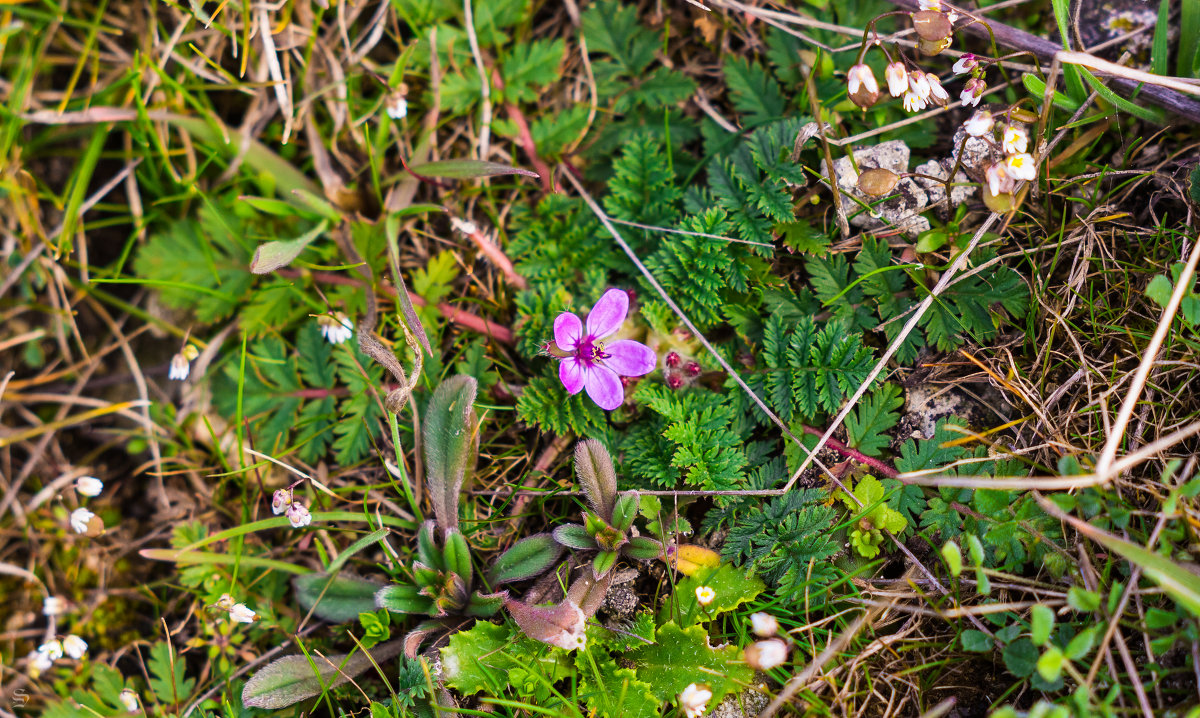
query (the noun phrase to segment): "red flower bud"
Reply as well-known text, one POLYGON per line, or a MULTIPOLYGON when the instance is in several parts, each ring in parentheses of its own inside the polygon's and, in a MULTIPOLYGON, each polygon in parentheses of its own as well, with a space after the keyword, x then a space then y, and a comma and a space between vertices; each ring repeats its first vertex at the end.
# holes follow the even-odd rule
POLYGON ((674 351, 670 351, 665 358, 665 363, 668 368, 676 368, 680 366, 682 360, 679 354, 674 351))

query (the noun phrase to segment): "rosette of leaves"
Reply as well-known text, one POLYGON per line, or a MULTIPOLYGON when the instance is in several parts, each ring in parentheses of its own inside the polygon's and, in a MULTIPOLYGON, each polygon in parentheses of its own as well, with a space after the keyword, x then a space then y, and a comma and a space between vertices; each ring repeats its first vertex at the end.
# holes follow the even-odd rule
POLYGON ((604 576, 614 567, 619 556, 640 560, 650 560, 662 555, 662 543, 652 538, 639 536, 633 523, 638 511, 640 496, 635 490, 617 494, 615 473, 611 458, 603 445, 598 441, 589 439, 579 443, 576 448, 575 459, 576 473, 590 508, 584 512, 585 525, 567 524, 557 527, 553 533, 553 538, 562 545, 577 550, 594 550, 598 552, 593 561, 593 576, 598 579, 604 576))
MULTIPOLYGON (((469 376, 459 375, 441 382, 425 411, 424 439, 427 488, 431 497, 436 520, 424 522, 417 536, 417 560, 412 567, 412 582, 394 584, 380 589, 375 595, 376 606, 396 613, 421 614, 437 617, 456 615, 484 617, 495 614, 503 604, 508 592, 482 590, 476 581, 470 546, 457 525, 462 486, 473 470, 478 456, 478 420, 473 408, 477 387, 477 381, 469 376)), ((562 551, 549 534, 537 534, 518 541, 495 561, 485 574, 485 585, 494 589, 501 585, 534 577, 542 573, 558 559, 562 551)))
MULTIPOLYGON (((473 408, 478 385, 473 377, 457 375, 440 383, 424 412, 425 483, 436 518, 423 524, 417 535, 417 560, 412 565, 412 581, 385 586, 357 577, 337 575, 346 558, 384 536, 382 530, 357 542, 334 561, 326 572, 307 574, 296 580, 297 599, 304 608, 329 621, 343 622, 378 608, 401 614, 420 614, 438 619, 459 616, 493 616, 504 604, 509 592, 495 589, 507 583, 535 577, 551 567, 564 552, 549 534, 538 534, 520 540, 496 559, 482 576, 477 576, 470 546, 457 524, 461 491, 474 468, 478 454, 478 420, 473 408)), ((326 657, 314 663, 306 656, 285 656, 256 672, 243 689, 244 705, 275 710, 314 696, 403 651, 412 659, 423 637, 446 628, 445 621, 428 621, 415 628, 407 637, 372 646, 370 657, 361 652, 326 657)))
POLYGON ((897 535, 907 528, 907 520, 904 515, 888 506, 886 502, 886 489, 880 481, 872 476, 864 476, 852 490, 852 496, 840 491, 837 496, 857 518, 849 534, 850 543, 860 555, 869 559, 878 555, 884 539, 883 530, 897 535))

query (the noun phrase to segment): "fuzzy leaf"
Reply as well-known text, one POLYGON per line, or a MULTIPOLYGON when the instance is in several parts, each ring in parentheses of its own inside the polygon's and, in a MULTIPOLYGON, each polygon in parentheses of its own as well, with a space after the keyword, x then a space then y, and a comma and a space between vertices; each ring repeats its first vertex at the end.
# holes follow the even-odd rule
POLYGON ((629 539, 629 543, 623 547, 622 552, 625 556, 637 560, 649 560, 661 557, 663 554, 663 546, 659 541, 645 536, 637 536, 629 539))
POLYGON ((375 607, 386 609, 394 613, 432 615, 436 612, 433 600, 427 596, 420 595, 420 589, 414 586, 399 584, 393 584, 380 589, 375 594, 375 607))
POLYGON ((583 525, 572 524, 563 524, 554 529, 553 536, 556 541, 566 547, 577 550, 591 550, 597 547, 596 541, 583 525))
POLYGON ((611 457, 602 443, 592 438, 578 443, 575 452, 575 469, 581 487, 590 504, 597 514, 604 517, 611 517, 617 492, 616 476, 611 457))
POLYGON ((273 241, 262 244, 256 249, 249 266, 251 272, 257 274, 265 274, 289 265, 315 239, 325 232, 327 226, 323 223, 312 230, 294 239, 273 241))
POLYGON ((482 160, 466 159, 453 159, 436 161, 410 166, 409 171, 417 176, 450 179, 462 179, 489 178, 495 176, 511 175, 515 174, 534 178, 538 177, 537 173, 530 170, 482 160))
POLYGON ((305 610, 312 610, 314 614, 323 619, 335 623, 341 623, 353 620, 361 613, 371 612, 376 609, 375 594, 381 588, 381 584, 353 576, 339 576, 331 577, 325 573, 311 573, 292 578, 297 600, 305 610))
POLYGON ((435 391, 426 408, 424 419, 424 434, 427 483, 439 528, 453 528, 458 526, 459 493, 467 475, 473 471, 478 443, 477 420, 473 407, 478 383, 471 376, 457 375, 443 381, 435 391))
POLYGON ((550 534, 542 533, 524 538, 517 542, 500 556, 490 568, 488 572, 489 583, 495 585, 528 579, 545 572, 561 556, 563 549, 550 534))
POLYGON ((286 656, 271 663, 251 677, 244 687, 242 693, 242 701, 245 706, 271 710, 285 707, 320 694, 325 690, 341 685, 372 666, 372 657, 376 663, 381 663, 400 653, 403 647, 401 639, 378 645, 371 652, 371 657, 360 651, 352 655, 336 654, 321 657, 314 654, 311 658, 314 665, 310 665, 309 658, 303 655, 286 656))

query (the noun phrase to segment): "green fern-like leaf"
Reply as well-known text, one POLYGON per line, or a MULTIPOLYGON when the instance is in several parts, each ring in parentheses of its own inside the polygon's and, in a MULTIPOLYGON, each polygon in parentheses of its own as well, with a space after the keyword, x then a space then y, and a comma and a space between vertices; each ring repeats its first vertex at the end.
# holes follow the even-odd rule
POLYGON ((831 322, 819 330, 811 317, 803 317, 788 327, 779 316, 772 316, 767 323, 764 335, 764 360, 767 368, 765 381, 768 397, 774 409, 787 421, 795 417, 807 420, 822 412, 834 412, 845 396, 853 392, 866 377, 872 365, 871 351, 862 346, 860 336, 845 332, 840 322, 831 322))
POLYGON ((777 82, 756 62, 733 55, 727 55, 723 67, 725 79, 735 108, 743 115, 743 120, 747 125, 756 126, 783 116, 786 105, 782 90, 777 82))
POLYGON ((604 412, 582 393, 572 396, 567 394, 557 377, 536 377, 529 382, 517 400, 517 413, 526 423, 540 427, 544 432, 558 436, 572 435, 599 438, 605 434, 607 421, 604 412))
POLYGON ((603 200, 608 213, 618 219, 662 226, 673 226, 679 217, 682 192, 675 184, 662 144, 652 136, 642 133, 627 141, 621 155, 614 163, 614 174, 608 185, 609 194, 603 200))
POLYGON ((891 439, 884 433, 899 423, 900 415, 898 411, 904 404, 899 386, 886 384, 861 401, 846 418, 845 423, 849 445, 870 456, 879 456, 881 449, 889 445, 891 439))

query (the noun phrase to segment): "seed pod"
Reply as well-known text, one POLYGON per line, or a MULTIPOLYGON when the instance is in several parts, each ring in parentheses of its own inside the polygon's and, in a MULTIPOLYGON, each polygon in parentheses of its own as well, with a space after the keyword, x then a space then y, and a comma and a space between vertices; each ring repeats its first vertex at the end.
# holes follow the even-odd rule
POLYGON ((952 38, 948 37, 941 40, 931 41, 922 39, 918 39, 917 47, 922 54, 926 56, 932 57, 940 54, 952 44, 952 38))
POLYGON ((953 31, 953 25, 949 19, 944 13, 932 10, 923 10, 912 15, 914 29, 921 38, 930 42, 939 42, 949 37, 953 31))
POLYGON ((860 174, 857 183, 858 190, 868 196, 875 197, 884 196, 893 190, 897 184, 899 179, 897 174, 889 170, 881 168, 867 170, 860 174))
POLYGON ((1029 124, 1035 123, 1038 119, 1038 115, 1030 111, 1023 108, 1014 107, 1010 109, 1009 116, 1013 121, 1029 124))

